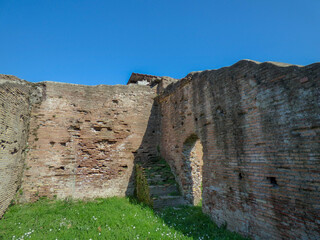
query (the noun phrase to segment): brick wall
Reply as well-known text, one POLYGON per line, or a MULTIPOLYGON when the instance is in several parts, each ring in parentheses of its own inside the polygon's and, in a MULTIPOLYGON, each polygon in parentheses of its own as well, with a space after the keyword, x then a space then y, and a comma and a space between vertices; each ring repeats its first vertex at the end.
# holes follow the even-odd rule
POLYGON ((320 89, 320 63, 302 67, 272 63, 258 63, 251 61, 241 61, 231 67, 215 70, 192 73, 167 89, 158 99, 161 111, 161 153, 167 160, 174 171, 181 188, 185 195, 190 194, 190 189, 184 185, 190 184, 185 161, 184 146, 186 140, 191 136, 199 137, 203 151, 203 210, 210 215, 212 219, 220 225, 226 223, 229 229, 257 239, 320 239, 320 89))
MULTIPOLYGON (((29 135, 29 151, 27 155, 22 187, 24 201, 31 201, 43 196, 63 198, 69 197, 76 198, 87 198, 117 196, 123 196, 127 194, 132 194, 133 188, 132 176, 133 163, 147 128, 156 91, 148 86, 131 85, 127 86, 87 86, 49 82, 45 82, 45 100, 32 110, 29 135)), ((144 154, 155 149, 151 142, 145 144, 144 154)))
POLYGON ((21 184, 21 177, 25 155, 27 147, 27 137, 30 112, 32 103, 40 100, 41 92, 36 86, 21 80, 13 76, 0 74, 0 180, 0 218, 10 203, 21 184))
POLYGON ((157 89, 133 84, 126 86, 87 86, 48 82, 37 84, 28 83, 11 76, 0 75, 0 149, 0 178, 0 217, 21 184, 21 174, 24 169, 20 194, 23 201, 33 201, 42 196, 65 198, 85 198, 132 195, 133 187, 132 172, 134 161, 147 161, 158 155, 158 149, 170 165, 185 197, 195 205, 201 199, 201 185, 203 185, 203 209, 219 225, 227 223, 229 229, 257 239, 320 239, 320 67, 319 63, 303 67, 273 63, 260 63, 243 60, 228 68, 192 73, 180 81, 163 77, 157 89))

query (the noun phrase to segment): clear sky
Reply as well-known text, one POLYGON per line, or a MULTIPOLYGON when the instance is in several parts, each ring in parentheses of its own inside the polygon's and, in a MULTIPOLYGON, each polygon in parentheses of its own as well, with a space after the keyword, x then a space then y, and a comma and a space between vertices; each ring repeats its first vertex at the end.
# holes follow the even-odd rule
POLYGON ((23 79, 34 82, 47 80, 91 85, 102 84, 126 84, 132 72, 181 78, 193 71, 218 68, 231 65, 242 59, 251 59, 259 61, 276 61, 304 65, 320 61, 320 0, 146 0, 12 0, 0 0, 0 73, 15 75, 23 79))

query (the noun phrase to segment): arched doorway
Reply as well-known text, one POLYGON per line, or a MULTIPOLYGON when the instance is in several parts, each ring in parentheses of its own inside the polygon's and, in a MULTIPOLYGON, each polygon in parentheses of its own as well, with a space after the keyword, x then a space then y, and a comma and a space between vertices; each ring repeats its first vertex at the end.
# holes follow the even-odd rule
POLYGON ((184 183, 182 187, 183 189, 184 195, 188 201, 194 205, 197 205, 201 201, 202 197, 202 188, 201 190, 202 182, 202 177, 203 155, 203 151, 201 142, 197 135, 193 134, 187 138, 184 143, 182 153, 183 167, 185 179, 184 183))

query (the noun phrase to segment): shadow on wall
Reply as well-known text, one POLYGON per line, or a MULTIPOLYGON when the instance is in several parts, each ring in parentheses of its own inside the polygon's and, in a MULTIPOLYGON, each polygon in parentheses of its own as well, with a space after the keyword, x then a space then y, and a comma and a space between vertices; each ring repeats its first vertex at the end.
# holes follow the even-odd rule
MULTIPOLYGON (((186 200, 193 205, 198 205, 202 198, 202 177, 203 155, 202 143, 196 134, 191 134, 185 141, 183 145, 183 149, 180 154, 182 171, 180 173, 176 172, 176 169, 171 169, 175 176, 177 182, 183 182, 180 186, 180 190, 186 200)), ((158 102, 154 100, 146 130, 139 148, 134 153, 135 157, 134 160, 134 164, 138 164, 146 168, 151 167, 157 164, 160 157, 160 139, 161 135, 160 130, 160 107, 158 102)), ((135 177, 134 168, 133 168, 130 179, 128 189, 127 187, 126 195, 131 195, 134 189, 135 177)))
MULTIPOLYGON (((160 123, 159 112, 159 105, 155 100, 152 106, 151 111, 146 130, 140 145, 138 149, 134 153, 133 151, 134 157, 134 165, 138 163, 142 166, 144 166, 154 160, 158 159, 159 155, 158 147, 159 148, 160 131, 159 127, 160 123)), ((134 189, 135 168, 133 168, 130 178, 128 187, 126 193, 127 196, 133 193, 132 189, 134 189)))

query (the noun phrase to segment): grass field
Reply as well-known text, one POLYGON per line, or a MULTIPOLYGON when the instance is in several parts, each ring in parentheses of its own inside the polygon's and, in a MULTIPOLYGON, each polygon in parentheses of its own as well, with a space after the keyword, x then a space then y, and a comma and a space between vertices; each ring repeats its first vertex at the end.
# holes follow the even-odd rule
POLYGON ((203 214, 200 207, 191 207, 169 208, 161 212, 156 213, 151 209, 138 204, 126 198, 109 198, 107 199, 97 199, 93 201, 65 201, 41 200, 35 203, 22 205, 15 205, 10 207, 4 216, 0 221, 0 239, 6 240, 9 239, 80 239, 92 240, 99 239, 209 239, 244 239, 237 234, 228 231, 224 228, 218 228, 207 216, 203 214))

